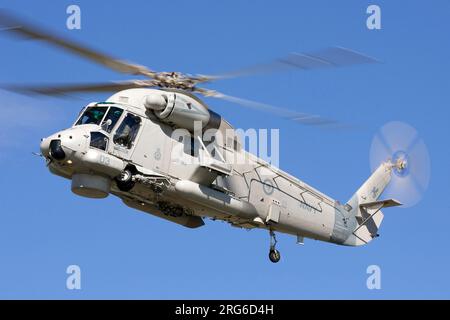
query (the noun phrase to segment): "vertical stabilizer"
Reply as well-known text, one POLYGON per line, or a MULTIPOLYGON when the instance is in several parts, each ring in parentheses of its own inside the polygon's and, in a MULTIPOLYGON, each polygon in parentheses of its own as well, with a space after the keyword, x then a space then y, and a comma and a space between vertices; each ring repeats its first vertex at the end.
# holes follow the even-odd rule
POLYGON ((351 211, 354 215, 357 222, 356 227, 352 234, 344 244, 357 246, 366 244, 374 238, 378 236, 378 231, 384 216, 380 209, 387 207, 399 205, 401 204, 394 200, 377 201, 380 196, 391 181, 391 177, 393 166, 389 161, 381 164, 373 173, 369 178, 358 190, 352 197, 347 204, 351 209, 351 211))
POLYGON ((388 163, 382 163, 373 173, 369 178, 358 190, 353 196, 348 203, 352 208, 356 208, 359 204, 372 202, 377 200, 381 194, 385 189, 391 180, 392 164, 388 163))

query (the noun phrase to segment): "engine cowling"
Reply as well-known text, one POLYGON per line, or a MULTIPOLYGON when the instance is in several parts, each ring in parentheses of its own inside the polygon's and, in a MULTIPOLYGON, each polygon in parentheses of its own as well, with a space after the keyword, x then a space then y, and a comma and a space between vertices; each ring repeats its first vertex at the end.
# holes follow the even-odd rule
POLYGON ((192 131, 196 128, 200 127, 203 129, 215 128, 216 129, 220 126, 221 118, 218 114, 208 109, 205 105, 193 98, 183 94, 172 92, 154 92, 154 93, 147 95, 144 101, 144 104, 147 109, 152 111, 160 120, 174 126, 192 131), (198 122, 197 127, 194 125, 198 122))

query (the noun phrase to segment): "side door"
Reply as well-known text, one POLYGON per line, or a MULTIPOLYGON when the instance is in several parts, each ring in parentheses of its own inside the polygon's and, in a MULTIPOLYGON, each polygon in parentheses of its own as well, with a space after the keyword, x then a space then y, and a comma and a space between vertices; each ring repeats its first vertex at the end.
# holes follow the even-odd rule
POLYGON ((171 151, 172 141, 170 138, 170 128, 166 130, 163 124, 153 122, 149 119, 143 119, 143 122, 140 134, 131 158, 132 162, 147 169, 153 170, 167 175, 171 157, 171 151))
POLYGON ((126 111, 120 123, 117 127, 112 136, 112 154, 116 156, 125 160, 130 160, 133 153, 140 134, 142 130, 143 122, 141 117, 131 112, 126 111))
POLYGON ((286 209, 285 201, 283 201, 285 196, 281 192, 274 183, 272 179, 266 179, 263 181, 256 179, 252 179, 250 183, 250 193, 249 202, 253 204, 257 209, 265 218, 266 222, 275 223, 279 223, 282 216, 286 209))

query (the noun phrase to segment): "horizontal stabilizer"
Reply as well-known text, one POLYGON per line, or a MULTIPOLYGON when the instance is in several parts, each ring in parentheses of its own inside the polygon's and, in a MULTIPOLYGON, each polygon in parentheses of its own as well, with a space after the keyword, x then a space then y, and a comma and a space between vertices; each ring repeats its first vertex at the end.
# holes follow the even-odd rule
POLYGON ((393 207, 402 205, 403 204, 394 199, 386 199, 388 200, 372 201, 374 202, 362 203, 361 202, 360 207, 369 209, 374 208, 382 208, 393 207))
POLYGON ((358 227, 353 232, 355 243, 352 245, 360 245, 365 244, 369 242, 374 238, 378 236, 378 230, 380 226, 384 216, 381 209, 388 207, 393 207, 401 205, 399 201, 392 199, 385 200, 373 201, 359 204, 359 209, 355 217, 358 223, 358 227))

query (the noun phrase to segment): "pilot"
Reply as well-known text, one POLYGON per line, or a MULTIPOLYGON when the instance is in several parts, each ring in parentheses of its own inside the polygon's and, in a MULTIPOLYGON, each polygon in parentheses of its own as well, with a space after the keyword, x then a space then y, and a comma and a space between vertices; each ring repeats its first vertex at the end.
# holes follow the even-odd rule
POLYGON ((117 133, 114 140, 118 144, 128 148, 131 148, 131 144, 133 141, 136 135, 139 128, 140 121, 140 117, 128 116, 124 120, 117 133))

